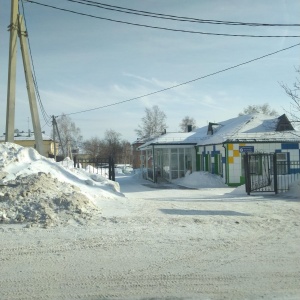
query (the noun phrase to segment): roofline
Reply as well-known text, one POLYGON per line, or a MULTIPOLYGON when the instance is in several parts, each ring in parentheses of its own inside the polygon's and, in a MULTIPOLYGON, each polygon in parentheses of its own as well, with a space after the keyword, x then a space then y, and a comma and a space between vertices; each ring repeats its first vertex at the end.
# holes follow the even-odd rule
POLYGON ((162 146, 184 146, 188 145, 192 146, 196 146, 197 144, 196 142, 192 143, 183 143, 177 142, 179 143, 153 143, 143 146, 143 145, 137 148, 146 148, 150 146, 159 146, 157 145, 162 146))
POLYGON ((291 140, 293 139, 284 139, 272 140, 254 139, 241 139, 227 140, 224 142, 222 143, 250 143, 248 142, 255 143, 280 143, 284 142, 289 143, 298 143, 296 142, 300 143, 300 136, 299 139, 291 140))
POLYGON ((197 144, 197 146, 209 146, 226 144, 233 143, 237 144, 238 143, 251 143, 255 144, 262 143, 300 143, 300 139, 298 140, 293 140, 295 141, 289 140, 279 140, 275 141, 275 140, 270 141, 262 140, 227 140, 223 142, 219 143, 203 144, 197 144))

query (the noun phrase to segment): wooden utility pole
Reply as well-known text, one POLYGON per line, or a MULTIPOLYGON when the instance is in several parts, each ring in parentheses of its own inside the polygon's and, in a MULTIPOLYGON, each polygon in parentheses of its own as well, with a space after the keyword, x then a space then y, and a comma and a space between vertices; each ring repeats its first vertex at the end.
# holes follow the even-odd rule
MULTIPOLYGON (((57 124, 56 119, 56 117, 54 116, 52 116, 53 131, 54 135, 53 140, 54 138, 54 143, 56 143, 55 140, 55 129, 57 130, 56 133, 57 132, 59 140, 63 154, 64 158, 65 157, 65 153, 62 141, 60 135, 57 124)), ((56 150, 56 147, 55 148, 56 150)))
POLYGON ((28 48, 27 38, 27 34, 23 19, 23 18, 20 14, 18 17, 19 32, 19 36, 21 48, 23 63, 26 82, 31 114, 34 133, 36 144, 36 149, 40 154, 45 155, 43 147, 43 141, 40 123, 38 114, 38 110, 35 92, 34 86, 33 77, 30 66, 30 60, 28 48))
POLYGON ((27 33, 26 28, 22 16, 18 14, 18 0, 11 0, 12 2, 11 22, 10 43, 9 68, 8 89, 7 108, 6 131, 6 142, 14 142, 15 107, 16 72, 16 53, 17 35, 19 35, 25 76, 30 107, 32 122, 36 144, 36 149, 41 155, 45 155, 42 135, 38 112, 38 110, 34 86, 33 75, 32 73, 28 48, 27 33))
POLYGON ((54 150, 54 159, 56 162, 56 155, 57 157, 56 148, 56 143, 55 130, 55 126, 56 122, 54 114, 52 117, 52 124, 53 128, 52 126, 53 130, 52 128, 53 134, 54 150))
POLYGON ((9 56, 8 77, 7 103, 6 122, 6 129, 5 142, 14 142, 14 135, 15 113, 15 102, 16 80, 16 64, 17 42, 18 20, 18 0, 11 0, 11 22, 9 26, 10 34, 9 56))

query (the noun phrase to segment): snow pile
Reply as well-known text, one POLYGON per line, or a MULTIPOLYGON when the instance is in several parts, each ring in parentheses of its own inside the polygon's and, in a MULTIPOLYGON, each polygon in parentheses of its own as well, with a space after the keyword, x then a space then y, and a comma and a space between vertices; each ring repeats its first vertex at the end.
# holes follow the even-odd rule
POLYGON ((61 224, 68 224, 72 223, 85 224, 90 220, 99 216, 101 212, 101 201, 98 199, 107 199, 112 200, 121 196, 118 183, 110 181, 98 174, 91 174, 81 169, 74 169, 70 160, 66 160, 60 164, 51 159, 48 159, 40 155, 32 148, 24 148, 15 144, 7 143, 0 143, 0 222, 13 223, 26 223, 30 226, 53 226, 61 224))
POLYGON ((14 180, 8 181, 6 185, 1 188, 0 197, 0 221, 8 223, 16 223, 27 222, 29 227, 35 224, 41 224, 46 227, 61 224, 67 224, 73 221, 83 224, 88 220, 100 213, 100 209, 93 204, 84 194, 82 194, 79 188, 67 183, 60 182, 49 173, 40 173, 23 176, 19 176, 14 180))
POLYGON ((289 191, 286 194, 290 196, 293 196, 298 197, 299 201, 300 199, 300 180, 296 181, 291 184, 289 191))
POLYGON ((228 187, 223 181, 221 177, 210 173, 208 172, 195 172, 191 173, 189 170, 185 175, 185 177, 174 180, 172 182, 178 185, 179 185, 191 188, 224 188, 228 187))

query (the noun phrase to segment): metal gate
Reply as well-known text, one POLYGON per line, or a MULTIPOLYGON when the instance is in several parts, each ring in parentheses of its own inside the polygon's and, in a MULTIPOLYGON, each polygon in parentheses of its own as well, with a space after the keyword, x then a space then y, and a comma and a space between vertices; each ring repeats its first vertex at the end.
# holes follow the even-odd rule
POLYGON ((292 183, 296 180, 300 179, 300 161, 291 161, 287 159, 287 153, 275 153, 271 154, 259 153, 252 154, 246 153, 244 156, 245 184, 247 194, 250 195, 250 192, 275 192, 275 193, 287 191, 292 183), (284 161, 281 156, 285 157, 284 161))
POLYGON ((248 195, 252 192, 273 192, 277 193, 277 176, 273 176, 276 174, 276 155, 272 154, 268 154, 260 153, 252 154, 246 153, 244 157, 245 180, 246 190, 248 195))
POLYGON ((81 158, 77 158, 75 155, 74 160, 74 167, 77 168, 82 168, 87 169, 87 171, 94 173, 99 174, 113 181, 115 181, 115 168, 114 161, 113 157, 105 158, 91 158, 87 159, 81 158))

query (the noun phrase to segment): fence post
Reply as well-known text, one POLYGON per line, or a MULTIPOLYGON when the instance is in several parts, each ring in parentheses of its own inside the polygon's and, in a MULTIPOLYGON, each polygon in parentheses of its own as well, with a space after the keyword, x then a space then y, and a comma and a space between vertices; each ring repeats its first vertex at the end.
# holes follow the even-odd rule
POLYGON ((114 159, 112 156, 111 161, 112 175, 112 179, 111 180, 115 181, 115 172, 114 163, 114 159))
POLYGON ((273 174, 274 188, 275 194, 278 194, 278 188, 277 173, 277 157, 275 152, 273 155, 273 174))
POLYGON ((74 168, 76 168, 76 163, 77 159, 76 158, 76 154, 74 157, 74 168))
POLYGON ((246 192, 249 196, 250 195, 251 189, 251 180, 250 176, 249 161, 249 156, 247 152, 246 153, 244 157, 244 162, 245 178, 245 184, 246 192))
POLYGON ((109 180, 111 180, 112 176, 112 171, 111 164, 112 166, 111 160, 112 162, 112 158, 113 157, 109 156, 109 168, 108 166, 109 172, 109 180))
POLYGON ((114 164, 114 160, 112 156, 109 156, 109 180, 115 181, 115 173, 114 164))

